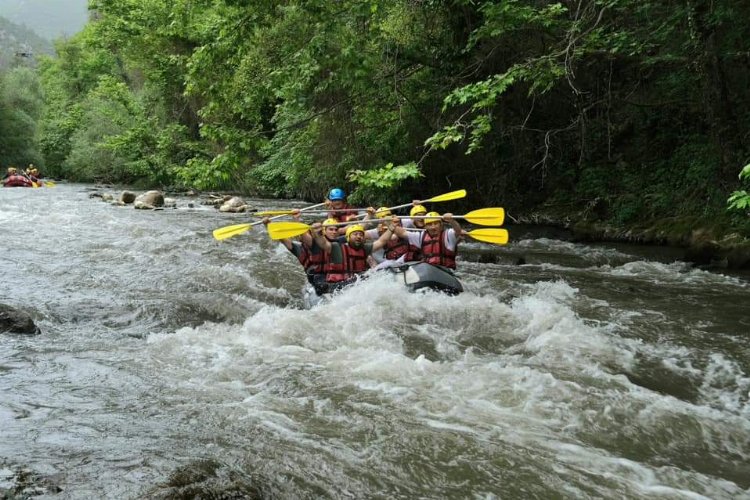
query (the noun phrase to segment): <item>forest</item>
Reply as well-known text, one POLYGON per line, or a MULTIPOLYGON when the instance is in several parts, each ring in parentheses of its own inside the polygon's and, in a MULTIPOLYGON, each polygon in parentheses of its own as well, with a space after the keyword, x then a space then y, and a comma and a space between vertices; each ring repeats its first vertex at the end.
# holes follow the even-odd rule
POLYGON ((56 57, 42 57, 34 68, 19 63, 0 76, 0 164, 37 163, 48 176, 84 182, 105 182, 178 189, 227 190, 255 195, 320 200, 333 185, 345 188, 354 202, 376 204, 434 195, 450 188, 470 190, 472 206, 505 206, 511 214, 543 213, 628 227, 655 220, 674 225, 708 224, 720 231, 750 235, 750 91, 750 3, 738 0, 576 0, 555 2, 524 0, 319 0, 264 2, 229 0, 89 0, 90 22, 76 36, 56 42, 56 57))

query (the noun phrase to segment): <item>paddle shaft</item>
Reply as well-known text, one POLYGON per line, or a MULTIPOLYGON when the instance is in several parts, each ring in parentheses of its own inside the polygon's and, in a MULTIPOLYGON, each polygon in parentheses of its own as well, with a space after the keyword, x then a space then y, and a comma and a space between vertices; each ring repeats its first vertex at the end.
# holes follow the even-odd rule
MULTIPOLYGON (((264 221, 255 221, 257 222, 222 227, 215 230, 212 233, 215 239, 222 240, 244 233, 249 230, 254 226, 264 223, 264 221)), ((316 208, 325 204, 326 203, 322 203, 299 209, 302 211, 309 209, 316 208)), ((271 219, 277 219, 288 215, 284 214, 268 218, 271 219)))
MULTIPOLYGON (((422 201, 423 203, 448 201, 465 197, 467 192, 463 190, 453 192, 447 193, 422 201)), ((293 210, 284 210, 282 211, 261 211, 254 215, 261 216, 265 213, 283 216, 284 215, 293 215, 293 210)), ((335 208, 330 210, 309 211, 308 214, 326 214, 337 211, 335 208)), ((406 207, 412 205, 412 203, 405 204, 387 208, 387 210, 394 210, 406 207)), ((342 210, 349 210, 361 212, 367 210, 367 208, 347 208, 342 210)), ((356 218, 364 217, 367 214, 357 214, 356 218)))

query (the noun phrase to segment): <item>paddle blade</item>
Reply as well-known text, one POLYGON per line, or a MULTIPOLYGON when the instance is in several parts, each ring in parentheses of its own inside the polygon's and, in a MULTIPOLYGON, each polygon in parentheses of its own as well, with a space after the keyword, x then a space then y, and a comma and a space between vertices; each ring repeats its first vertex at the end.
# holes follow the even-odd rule
POLYGON ((487 208, 475 210, 464 215, 463 218, 469 222, 480 225, 489 226, 500 226, 504 223, 505 213, 503 208, 499 207, 487 208))
POLYGON ((43 181, 39 184, 45 187, 49 187, 53 188, 57 186, 56 185, 54 182, 45 180, 43 181))
POLYGON ((278 240, 295 237, 303 234, 309 230, 310 226, 306 224, 298 222, 277 222, 273 223, 269 223, 267 227, 270 238, 274 240, 278 240))
POLYGON ((252 224, 239 224, 219 228, 213 231, 213 237, 217 240, 223 240, 246 232, 252 228, 252 224))
POLYGON ((461 190, 455 191, 437 196, 426 200, 421 200, 424 202, 442 202, 447 201, 464 198, 467 194, 466 190, 461 190))
POLYGON ((484 242, 501 245, 507 244, 510 235, 506 229, 498 228, 482 228, 470 231, 466 234, 473 239, 484 242))

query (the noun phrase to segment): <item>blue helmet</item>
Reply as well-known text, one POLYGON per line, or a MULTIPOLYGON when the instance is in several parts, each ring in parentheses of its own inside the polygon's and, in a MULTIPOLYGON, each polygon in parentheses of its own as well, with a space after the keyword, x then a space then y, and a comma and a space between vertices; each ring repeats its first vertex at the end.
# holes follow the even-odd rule
POLYGON ((329 191, 328 199, 332 201, 341 200, 345 200, 346 196, 345 192, 342 189, 338 188, 334 188, 329 191))

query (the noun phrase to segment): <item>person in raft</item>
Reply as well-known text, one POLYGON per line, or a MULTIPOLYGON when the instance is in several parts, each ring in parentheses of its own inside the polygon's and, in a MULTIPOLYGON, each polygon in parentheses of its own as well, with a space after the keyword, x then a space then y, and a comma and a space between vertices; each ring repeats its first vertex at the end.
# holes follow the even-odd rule
POLYGON ((389 225, 398 237, 407 239, 409 244, 420 249, 422 262, 446 267, 450 269, 456 269, 456 260, 458 243, 463 231, 460 225, 454 218, 451 213, 446 213, 441 216, 438 212, 428 212, 424 218, 425 226, 425 232, 412 232, 394 224, 389 225), (444 229, 443 222, 449 224, 450 228, 444 229))
POLYGON ((365 228, 358 224, 351 225, 345 229, 346 243, 340 243, 331 241, 323 235, 323 226, 319 222, 312 225, 311 231, 316 242, 325 251, 324 266, 325 279, 329 292, 336 291, 356 281, 369 269, 368 258, 373 251, 377 251, 384 247, 393 234, 393 225, 387 230, 374 242, 365 242, 365 228))

